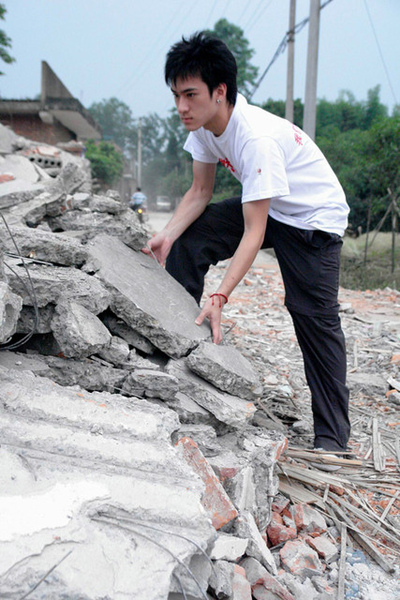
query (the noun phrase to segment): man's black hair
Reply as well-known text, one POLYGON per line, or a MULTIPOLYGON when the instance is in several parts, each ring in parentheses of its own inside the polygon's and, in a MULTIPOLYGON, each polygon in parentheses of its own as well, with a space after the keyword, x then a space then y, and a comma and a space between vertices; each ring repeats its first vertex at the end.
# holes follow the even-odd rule
POLYGON ((168 85, 175 85, 178 78, 185 80, 189 77, 200 77, 208 87, 211 96, 220 83, 225 83, 227 87, 227 100, 229 104, 235 105, 237 93, 237 67, 235 58, 224 42, 217 38, 207 35, 203 32, 197 32, 188 39, 182 37, 182 41, 178 42, 172 46, 167 55, 165 67, 165 80, 168 85))

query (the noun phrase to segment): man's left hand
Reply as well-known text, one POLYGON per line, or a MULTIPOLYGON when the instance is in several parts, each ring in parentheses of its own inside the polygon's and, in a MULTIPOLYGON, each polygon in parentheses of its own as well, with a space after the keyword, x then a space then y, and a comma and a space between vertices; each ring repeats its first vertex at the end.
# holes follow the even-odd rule
POLYGON ((224 297, 220 296, 215 296, 207 299, 202 309, 200 314, 195 321, 196 325, 201 325, 206 317, 210 322, 213 338, 213 343, 218 344, 223 340, 221 325, 221 321, 222 309, 225 303, 224 297))

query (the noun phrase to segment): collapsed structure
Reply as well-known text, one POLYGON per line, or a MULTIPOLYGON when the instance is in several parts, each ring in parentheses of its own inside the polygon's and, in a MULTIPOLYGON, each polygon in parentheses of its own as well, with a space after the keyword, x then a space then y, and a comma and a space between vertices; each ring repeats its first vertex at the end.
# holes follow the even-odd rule
MULTIPOLYGON (((287 443, 283 434, 258 427, 251 422, 256 412, 255 400, 261 392, 259 377, 249 362, 233 346, 213 346, 208 325, 194 325, 199 310, 193 298, 152 259, 141 252, 148 234, 115 192, 93 195, 88 162, 59 149, 35 144, 1 127, 0 217, 0 368, 1 456, 0 595, 17 599, 29 592, 30 597, 165 599, 175 592, 203 599, 217 570, 210 565, 210 554, 219 530, 242 549, 234 551, 258 561, 270 573, 276 576, 276 565, 261 533, 271 521, 270 505, 279 488, 273 466, 287 443), (58 154, 59 166, 50 172, 28 157, 35 152, 58 154)), ((232 586, 234 568, 215 579, 214 589, 232 586)))

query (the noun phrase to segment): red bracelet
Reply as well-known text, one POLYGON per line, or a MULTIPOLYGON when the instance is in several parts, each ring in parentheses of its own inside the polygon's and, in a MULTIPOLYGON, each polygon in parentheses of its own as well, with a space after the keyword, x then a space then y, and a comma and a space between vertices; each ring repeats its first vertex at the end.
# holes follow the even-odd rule
POLYGON ((211 294, 210 298, 212 298, 212 304, 214 307, 214 298, 215 296, 219 297, 219 308, 222 308, 221 295, 224 299, 226 304, 228 303, 228 298, 225 294, 219 293, 215 293, 211 294))

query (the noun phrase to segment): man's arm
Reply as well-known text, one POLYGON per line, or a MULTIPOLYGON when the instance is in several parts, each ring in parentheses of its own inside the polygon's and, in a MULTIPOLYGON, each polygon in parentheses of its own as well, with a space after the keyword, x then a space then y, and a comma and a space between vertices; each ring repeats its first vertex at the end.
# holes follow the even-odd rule
POLYGON ((243 204, 244 226, 244 232, 240 243, 233 257, 223 280, 215 293, 219 293, 224 295, 219 297, 209 298, 204 305, 202 310, 199 316, 196 320, 196 324, 200 325, 206 317, 210 320, 213 336, 213 341, 218 344, 222 341, 221 322, 221 314, 223 306, 225 302, 223 296, 228 297, 236 286, 243 278, 252 264, 264 240, 269 208, 270 204, 270 199, 257 200, 259 201, 248 202, 243 204))
POLYGON ((174 242, 204 211, 212 196, 214 185, 216 168, 215 164, 193 161, 193 180, 190 188, 183 197, 172 217, 164 229, 149 240, 147 247, 142 251, 150 255, 150 248, 160 264, 164 265, 167 257, 174 242))

